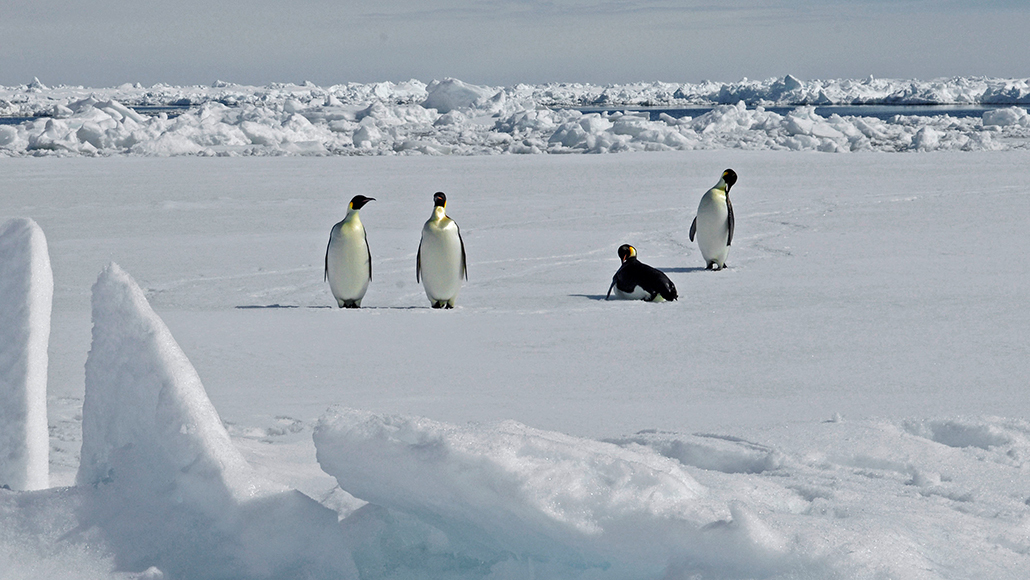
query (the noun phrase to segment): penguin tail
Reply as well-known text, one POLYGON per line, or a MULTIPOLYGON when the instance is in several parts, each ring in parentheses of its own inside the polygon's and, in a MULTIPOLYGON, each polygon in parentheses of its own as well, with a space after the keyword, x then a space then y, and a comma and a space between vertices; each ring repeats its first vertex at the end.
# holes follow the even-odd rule
POLYGON ((672 301, 677 300, 678 294, 674 284, 670 280, 666 286, 662 289, 661 294, 664 299, 668 301, 672 301))

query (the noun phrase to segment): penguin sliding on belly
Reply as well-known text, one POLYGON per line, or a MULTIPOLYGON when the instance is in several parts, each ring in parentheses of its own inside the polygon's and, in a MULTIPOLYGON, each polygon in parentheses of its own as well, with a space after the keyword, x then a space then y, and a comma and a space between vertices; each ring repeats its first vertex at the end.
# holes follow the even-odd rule
POLYGON ((336 299, 340 308, 359 308, 361 301, 367 290, 372 274, 371 256, 367 241, 367 236, 359 216, 359 211, 367 202, 375 200, 358 194, 351 199, 346 217, 332 227, 325 258, 325 278, 329 283, 332 294, 336 299))
POLYGON ((465 249, 458 225, 445 213, 446 197, 443 192, 434 193, 434 206, 433 215, 424 225, 417 255, 416 270, 416 280, 421 282, 433 308, 453 308, 462 283, 462 277, 467 278, 465 249))
POLYGON ((724 268, 728 252, 734 234, 734 215, 729 196, 730 189, 737 180, 737 174, 731 169, 725 169, 718 183, 704 194, 698 207, 697 214, 690 228, 689 239, 693 242, 696 234, 699 247, 706 264, 706 270, 720 270, 724 268))
POLYGON ((616 297, 622 299, 653 301, 672 301, 677 299, 678 295, 675 287, 671 280, 661 271, 639 261, 636 255, 636 249, 627 243, 618 248, 618 254, 623 263, 614 276, 606 297, 608 301, 614 289, 616 297))

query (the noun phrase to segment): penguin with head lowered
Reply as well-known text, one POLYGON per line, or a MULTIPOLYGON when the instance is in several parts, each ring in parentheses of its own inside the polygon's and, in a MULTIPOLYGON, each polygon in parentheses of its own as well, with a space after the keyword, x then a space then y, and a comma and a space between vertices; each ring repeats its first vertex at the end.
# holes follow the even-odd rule
POLYGON ((350 201, 346 217, 332 227, 325 257, 325 278, 329 283, 332 294, 336 299, 340 308, 359 308, 372 276, 371 256, 367 241, 367 236, 359 216, 359 210, 368 202, 375 199, 356 194, 350 201))
POLYGON ((423 227, 416 262, 416 280, 423 284, 426 294, 433 308, 453 308, 464 277, 467 280, 465 247, 457 224, 446 215, 446 195, 442 192, 438 192, 433 195, 434 205, 433 214, 423 227))
POLYGON ((693 242, 696 234, 699 247, 706 264, 706 270, 720 270, 724 268, 728 252, 734 234, 734 215, 729 196, 730 189, 737 182, 737 174, 731 169, 725 169, 718 183, 703 195, 697 210, 697 214, 690 228, 689 239, 693 242))
POLYGON ((671 280, 661 271, 639 261, 637 257, 636 250, 632 245, 624 244, 618 248, 618 254, 623 263, 614 276, 605 299, 609 300, 614 289, 617 298, 633 300, 656 301, 672 301, 677 299, 678 295, 675 287, 671 280))

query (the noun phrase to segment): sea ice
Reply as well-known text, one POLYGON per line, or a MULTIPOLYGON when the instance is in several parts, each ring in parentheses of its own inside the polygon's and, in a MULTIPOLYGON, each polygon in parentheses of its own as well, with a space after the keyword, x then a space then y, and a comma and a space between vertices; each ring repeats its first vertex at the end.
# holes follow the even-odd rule
POLYGON ((39 490, 49 486, 49 435, 47 417, 48 348, 54 283, 45 235, 39 226, 30 218, 14 218, 0 225, 0 485, 17 490, 39 490))
POLYGON ((303 494, 260 478, 236 450, 191 364, 132 278, 114 263, 104 269, 93 288, 93 342, 86 365, 86 390, 83 411, 82 459, 77 478, 79 488, 92 488, 79 510, 80 528, 99 528, 120 569, 143 572, 152 566, 176 578, 277 577, 329 574, 344 578, 356 575, 334 513, 303 494))

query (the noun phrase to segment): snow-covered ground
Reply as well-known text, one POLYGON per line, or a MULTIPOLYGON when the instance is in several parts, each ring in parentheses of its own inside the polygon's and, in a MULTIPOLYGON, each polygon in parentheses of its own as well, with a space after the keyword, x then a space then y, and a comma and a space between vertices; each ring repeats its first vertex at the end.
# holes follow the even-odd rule
POLYGON ((1023 578, 1030 567, 1030 342, 1027 151, 825 154, 732 149, 591 155, 231 157, 0 157, 0 219, 31 216, 46 233, 55 284, 49 363, 50 490, 0 493, 0 578, 902 578, 1023 578), (453 311, 432 311, 413 275, 419 232, 438 189, 448 193, 448 213, 460 224, 468 252, 469 278, 453 311), (338 310, 321 275, 327 234, 355 193, 377 198, 362 210, 375 276, 360 310, 338 310), (708 272, 686 233, 701 195, 728 166, 741 176, 732 192, 737 226, 726 272, 708 272), (641 260, 668 273, 681 299, 661 304, 604 300, 622 242, 636 245, 641 260), (108 463, 109 469, 79 468, 83 447, 108 463), (116 395, 138 384, 139 399, 116 395))
POLYGON ((0 115, 11 121, 0 125, 0 156, 77 155, 370 155, 616 152, 737 148, 823 151, 992 150, 1030 147, 1030 79, 957 78, 923 81, 881 79, 802 81, 789 75, 780 79, 700 84, 646 83, 604 86, 574 84, 478 86, 456 80, 375 84, 242 86, 219 82, 211 86, 124 85, 110 88, 48 87, 38 81, 18 87, 0 87, 0 115), (954 105, 986 107, 977 115, 915 114, 910 111, 883 119, 857 111, 816 113, 815 105, 954 105), (650 116, 633 108, 672 108, 714 106, 705 113, 650 116), (580 111, 586 107, 606 109, 599 112, 580 111))

